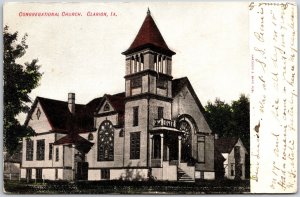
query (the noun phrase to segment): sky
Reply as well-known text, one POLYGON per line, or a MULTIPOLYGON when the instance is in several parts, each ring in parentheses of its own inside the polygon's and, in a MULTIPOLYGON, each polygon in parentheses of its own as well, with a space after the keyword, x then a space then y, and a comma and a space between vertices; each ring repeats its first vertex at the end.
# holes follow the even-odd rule
MULTIPOLYGON (((134 39, 146 16, 147 8, 151 9, 151 14, 170 49, 176 52, 172 60, 173 78, 188 77, 202 104, 206 105, 209 100, 214 101, 216 97, 227 102, 238 99, 241 93, 250 94, 250 73, 248 35, 248 2, 231 2, 211 3, 189 2, 185 3, 179 2, 166 3, 158 2, 135 2, 131 3, 33 3, 29 4, 13 3, 4 5, 4 25, 8 25, 11 32, 19 31, 19 40, 26 32, 28 36, 26 42, 29 47, 24 56, 17 61, 22 64, 36 58, 41 66, 40 70, 43 74, 39 87, 33 90, 30 96, 33 101, 38 96, 67 101, 67 93, 72 92, 76 93, 76 103, 84 104, 95 98, 108 94, 123 92, 125 85, 124 77, 125 73, 125 57, 120 53, 127 49, 134 39), (21 14, 29 12, 57 12, 61 15, 57 17, 44 16, 40 17, 26 17, 21 14), (109 15, 113 11, 117 16, 87 16, 87 12, 105 12, 109 15), (83 16, 73 17, 61 17, 62 12, 80 12, 83 16)), ((22 115, 18 118, 23 121, 26 115, 22 115)))

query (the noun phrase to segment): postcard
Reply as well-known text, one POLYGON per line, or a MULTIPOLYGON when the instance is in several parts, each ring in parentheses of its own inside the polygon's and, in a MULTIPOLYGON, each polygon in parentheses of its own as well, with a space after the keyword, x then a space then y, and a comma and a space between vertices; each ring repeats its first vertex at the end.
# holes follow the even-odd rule
POLYGON ((11 194, 225 194, 274 193, 295 193, 297 189, 297 102, 298 98, 297 53, 297 5, 292 2, 182 2, 72 3, 26 3, 8 2, 4 4, 3 29, 4 125, 3 130, 4 156, 4 192, 11 194))

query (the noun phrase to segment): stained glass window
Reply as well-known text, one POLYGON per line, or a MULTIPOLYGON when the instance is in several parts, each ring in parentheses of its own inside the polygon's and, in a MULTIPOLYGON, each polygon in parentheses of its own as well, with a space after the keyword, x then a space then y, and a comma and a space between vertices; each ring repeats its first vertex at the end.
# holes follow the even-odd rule
POLYGON ((191 127, 189 123, 186 121, 184 120, 179 123, 179 129, 182 133, 183 131, 182 142, 182 150, 181 148, 182 154, 181 152, 183 161, 188 161, 191 157, 191 144, 192 140, 191 133, 191 127))
POLYGON ((99 128, 98 133, 98 161, 113 161, 114 159, 114 130, 113 126, 111 122, 107 120, 106 120, 104 121, 103 121, 99 128))

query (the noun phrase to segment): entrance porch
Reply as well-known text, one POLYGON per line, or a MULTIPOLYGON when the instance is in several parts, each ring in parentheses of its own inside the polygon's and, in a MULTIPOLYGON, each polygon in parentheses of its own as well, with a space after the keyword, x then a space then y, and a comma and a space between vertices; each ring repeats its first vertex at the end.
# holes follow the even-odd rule
MULTIPOLYGON (((61 138, 54 143, 54 147, 56 151, 56 148, 57 147, 62 146, 63 161, 59 163, 63 169, 63 179, 66 180, 88 180, 88 171, 89 165, 87 161, 85 156, 90 150, 93 145, 94 144, 90 142, 77 134, 70 134, 61 138)), ((57 150, 55 154, 59 154, 59 150, 58 152, 57 150)))
POLYGON ((187 163, 182 160, 182 137, 183 133, 176 128, 176 120, 169 120, 161 118, 154 121, 154 128, 150 131, 149 136, 149 162, 148 160, 149 166, 152 170, 152 175, 156 177, 160 180, 188 181, 195 181, 195 166, 188 166, 187 163))

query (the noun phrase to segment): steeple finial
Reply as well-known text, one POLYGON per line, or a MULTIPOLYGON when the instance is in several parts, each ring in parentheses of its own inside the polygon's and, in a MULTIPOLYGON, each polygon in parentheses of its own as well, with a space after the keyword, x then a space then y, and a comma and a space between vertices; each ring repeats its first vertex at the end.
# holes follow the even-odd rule
POLYGON ((147 15, 151 15, 151 13, 149 8, 148 6, 147 15))

